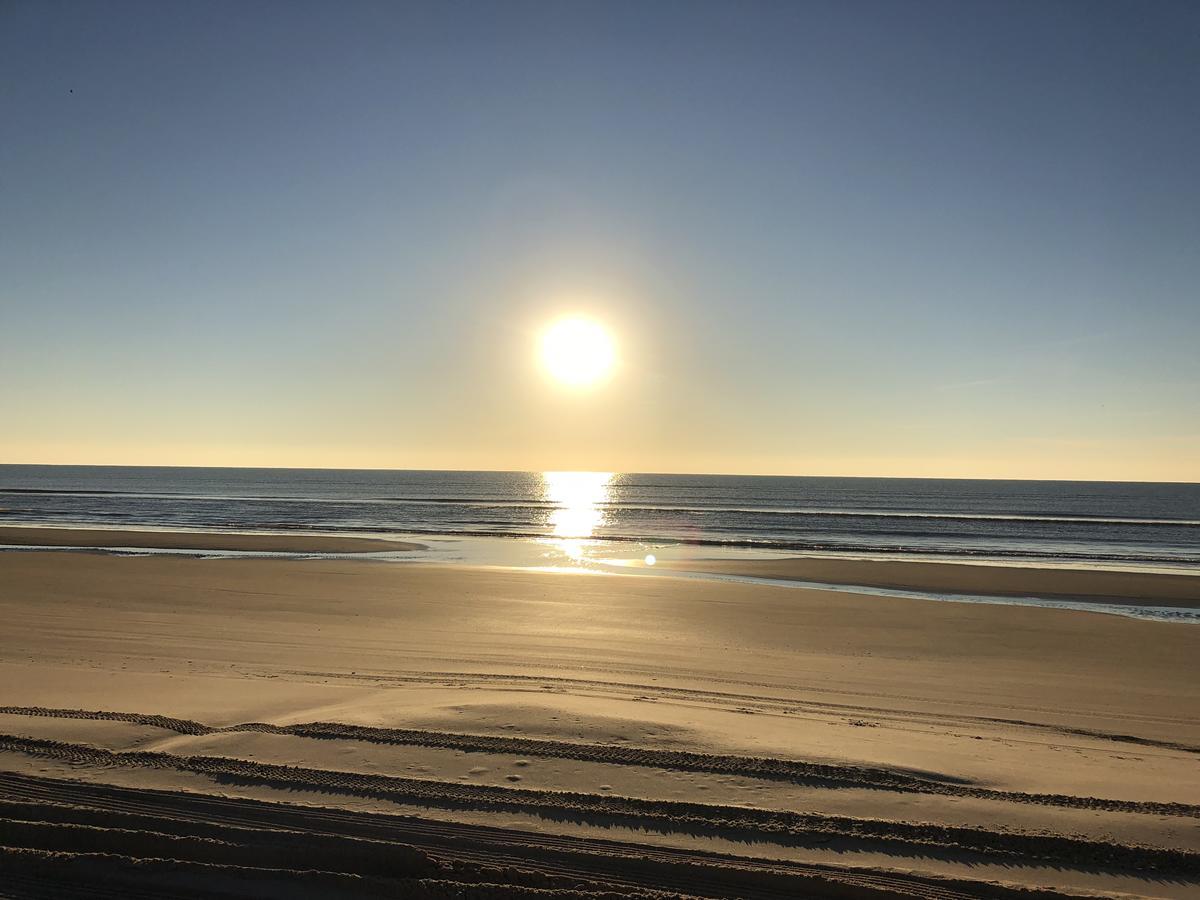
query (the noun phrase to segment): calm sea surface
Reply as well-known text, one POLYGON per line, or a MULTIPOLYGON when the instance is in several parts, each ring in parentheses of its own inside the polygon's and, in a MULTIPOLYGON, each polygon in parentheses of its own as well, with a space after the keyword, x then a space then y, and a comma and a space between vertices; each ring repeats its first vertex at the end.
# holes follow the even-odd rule
POLYGON ((20 466, 0 466, 0 523, 191 528, 547 538, 612 546, 631 541, 647 545, 717 547, 814 554, 905 555, 1102 565, 1200 568, 1200 484, 1172 484, 572 473, 532 473, 20 466))

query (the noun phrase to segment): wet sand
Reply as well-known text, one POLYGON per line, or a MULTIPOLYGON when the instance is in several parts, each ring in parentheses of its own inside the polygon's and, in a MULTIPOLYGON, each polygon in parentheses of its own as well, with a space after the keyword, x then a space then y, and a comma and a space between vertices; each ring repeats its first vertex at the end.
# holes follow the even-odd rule
POLYGON ((656 888, 687 896, 1019 896, 1005 885, 1037 886, 1057 895, 1200 896, 1200 687, 1194 673, 1200 629, 1058 609, 956 604, 636 574, 560 574, 339 560, 136 558, 61 551, 0 553, 0 867, 33 885, 55 878, 140 885, 324 896, 448 896, 467 885, 478 896, 652 895, 656 888))
POLYGON ((0 528, 0 545, 43 547, 73 547, 97 549, 129 548, 210 551, 241 551, 271 553, 363 553, 398 552, 425 549, 421 544, 383 539, 296 534, 234 534, 186 532, 55 528, 4 526, 0 528))
POLYGON ((1161 606, 1200 607, 1200 571, 1193 575, 1167 573, 905 561, 886 561, 831 558, 793 558, 772 560, 750 559, 659 561, 660 568, 729 575, 904 590, 1019 597, 1035 597, 1161 606))

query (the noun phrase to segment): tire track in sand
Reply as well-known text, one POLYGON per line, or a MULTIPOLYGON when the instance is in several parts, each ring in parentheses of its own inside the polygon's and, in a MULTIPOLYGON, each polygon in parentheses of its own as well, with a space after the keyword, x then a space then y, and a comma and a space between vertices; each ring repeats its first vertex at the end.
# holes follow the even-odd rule
POLYGON ((855 788, 981 799, 1079 809, 1200 818, 1200 805, 1005 791, 931 779, 887 769, 781 759, 655 749, 624 745, 585 744, 541 739, 481 735, 318 722, 282 726, 265 723, 245 723, 227 726, 210 726, 196 721, 142 713, 9 706, 0 708, 0 714, 23 716, 120 722, 160 728, 184 735, 201 736, 224 733, 255 732, 331 740, 356 740, 370 743, 562 759, 762 779, 824 788, 855 788))
MULTIPOLYGON (((0 817, 75 826, 45 831, 40 841, 26 829, 25 844, 72 841, 80 847, 90 839, 107 840, 110 848, 139 852, 137 844, 124 847, 121 836, 99 836, 86 828, 99 821, 127 833, 125 840, 132 841, 138 833, 217 839, 236 846, 249 831, 254 840, 273 845, 335 835, 334 847, 358 848, 362 844, 402 847, 405 855, 396 865, 408 865, 413 876, 426 876, 426 881, 405 881, 406 896, 467 896, 483 898, 526 895, 525 885, 542 897, 599 896, 598 887, 617 896, 670 896, 780 898, 914 897, 929 900, 964 900, 968 898, 1047 898, 1069 896, 1052 890, 1010 888, 983 882, 826 865, 757 859, 717 853, 430 820, 417 817, 357 812, 173 791, 139 789, 22 775, 0 774, 0 796, 8 798, 0 817), (461 887, 471 883, 475 889, 468 893, 427 893, 430 862, 441 869, 435 873, 461 887)), ((47 868, 37 856, 24 868, 12 866, 13 855, 0 848, 0 867, 11 873, 47 868)), ((335 868, 358 870, 335 857, 324 863, 335 868)), ((205 854, 213 855, 214 847, 200 844, 205 854)))
POLYGON ((240 784, 374 798, 411 805, 445 809, 530 814, 552 820, 684 834, 805 847, 879 850, 894 855, 957 859, 965 854, 1013 863, 1082 867, 1118 872, 1157 872, 1192 878, 1200 876, 1200 853, 1181 850, 1063 836, 969 827, 853 818, 722 805, 572 792, 499 787, 263 763, 225 757, 180 755, 145 751, 112 751, 78 743, 0 735, 0 750, 98 768, 138 768, 188 772, 240 784))
MULTIPOLYGON (((736 711, 750 709, 777 715, 804 713, 815 715, 841 715, 899 722, 954 723, 959 725, 1012 726, 1054 734, 1089 738, 1200 755, 1200 746, 1142 736, 1014 718, 909 710, 900 708, 839 703, 661 685, 576 678, 498 673, 431 672, 413 673, 355 673, 290 670, 284 674, 361 682, 413 683, 457 686, 511 684, 519 690, 542 692, 564 689, 577 693, 601 696, 637 694, 630 699, 645 700, 666 697, 685 702, 717 703, 736 711)), ((1151 716, 1128 717, 1149 724, 1195 724, 1196 718, 1151 716)), ((705 677, 708 681, 728 684, 776 687, 767 683, 705 677)), ((878 699, 877 694, 838 689, 837 694, 856 695, 878 699)), ((925 698, 895 695, 892 699, 920 701, 925 698)), ((1032 706, 1027 712, 1055 712, 1032 706)))

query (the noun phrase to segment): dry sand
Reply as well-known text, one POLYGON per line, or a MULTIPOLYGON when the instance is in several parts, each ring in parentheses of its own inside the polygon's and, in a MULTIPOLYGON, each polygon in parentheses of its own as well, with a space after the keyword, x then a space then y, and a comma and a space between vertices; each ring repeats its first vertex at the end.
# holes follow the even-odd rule
MULTIPOLYGON (((190 888, 262 896, 438 896, 593 896, 603 890, 626 896, 907 896, 930 897, 1028 896, 1004 885, 1036 886, 1051 894, 1200 897, 1200 686, 1196 676, 1200 628, 1065 610, 943 603, 657 576, 560 574, 341 560, 133 558, 58 551, 0 553, 0 870, 31 891, 50 883, 138 885, 152 893, 190 888)), ((1137 599, 1135 583, 1123 579, 1107 596, 1137 599)), ((1060 584, 1021 569, 1040 595, 1060 584)), ((888 574, 864 568, 852 582, 888 574)))

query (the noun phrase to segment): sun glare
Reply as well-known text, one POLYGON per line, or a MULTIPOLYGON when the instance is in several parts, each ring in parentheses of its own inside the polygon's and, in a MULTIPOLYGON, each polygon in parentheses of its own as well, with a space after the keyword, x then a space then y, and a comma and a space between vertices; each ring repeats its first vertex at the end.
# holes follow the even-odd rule
POLYGON ((552 528, 556 545, 572 559, 578 561, 584 559, 586 546, 594 533, 605 522, 605 506, 611 499, 612 473, 580 472, 543 472, 543 499, 554 506, 547 522, 552 528))
POLYGON ((559 320, 548 328, 541 337, 540 350, 542 365, 550 376, 563 385, 580 388, 595 385, 612 373, 616 360, 616 346, 610 334, 601 324, 586 318, 574 316, 559 320))

